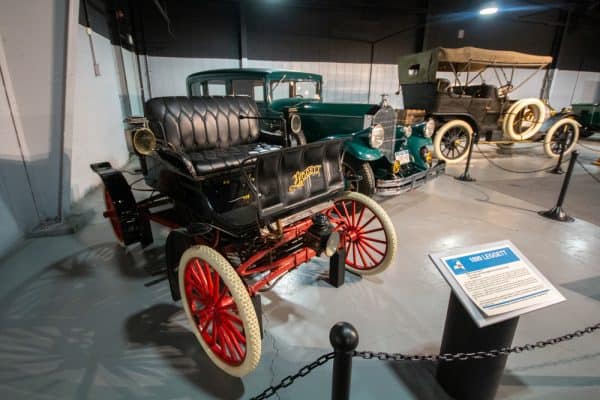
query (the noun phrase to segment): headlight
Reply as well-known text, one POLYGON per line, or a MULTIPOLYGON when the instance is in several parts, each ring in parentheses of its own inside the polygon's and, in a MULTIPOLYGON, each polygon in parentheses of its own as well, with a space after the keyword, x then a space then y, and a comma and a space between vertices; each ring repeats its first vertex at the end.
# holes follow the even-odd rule
POLYGON ((378 148, 382 146, 384 139, 384 130, 382 126, 378 124, 372 128, 371 133, 369 139, 370 142, 370 146, 374 148, 378 148))
POLYGON ((431 118, 429 119, 428 119, 425 125, 424 131, 424 135, 427 139, 428 138, 432 137, 433 134, 435 129, 435 121, 431 118))
POLYGON ((297 114, 294 114, 290 115, 290 128, 292 132, 292 133, 297 134, 300 132, 302 127, 301 123, 301 119, 299 115, 297 114))
POLYGON ((405 126, 404 129, 404 134, 406 138, 407 138, 411 137, 412 133, 412 127, 410 126, 405 126))

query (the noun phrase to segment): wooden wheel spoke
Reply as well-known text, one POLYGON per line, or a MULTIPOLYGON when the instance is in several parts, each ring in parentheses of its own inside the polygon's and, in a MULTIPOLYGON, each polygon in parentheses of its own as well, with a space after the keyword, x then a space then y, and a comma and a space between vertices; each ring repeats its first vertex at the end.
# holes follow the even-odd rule
POLYGON ((347 209, 346 204, 345 202, 342 202, 342 204, 345 214, 345 219, 350 223, 352 222, 350 218, 350 216, 347 209))
POLYGON ((377 265, 382 260, 378 260, 374 258, 374 257, 366 246, 364 246, 364 243, 360 243, 360 241, 358 244, 359 246, 364 252, 371 261, 372 261, 373 265, 377 265))
POLYGON ((359 226, 364 214, 364 212, 366 208, 364 205, 361 209, 359 216, 357 219, 356 224, 356 226, 359 226))
POLYGON ((223 322, 225 326, 227 326, 231 333, 233 334, 237 341, 242 342, 240 343, 246 344, 246 339, 245 337, 240 330, 240 329, 233 325, 229 320, 223 318, 223 322))
POLYGON ((378 232, 383 231, 383 227, 381 227, 377 228, 371 229, 367 231, 361 232, 361 235, 366 235, 366 234, 378 232))
POLYGON ((243 323, 241 319, 238 316, 231 313, 227 311, 226 311, 222 313, 221 316, 229 319, 230 321, 235 323, 242 327, 243 327, 243 323))
POLYGON ((223 335, 228 343, 228 347, 230 348, 230 352, 232 356, 235 354, 238 360, 240 361, 243 359, 244 353, 240 345, 233 332, 228 326, 224 324, 223 328, 223 335))
POLYGON ((364 268, 368 268, 368 264, 365 259, 364 257, 362 248, 360 246, 360 242, 356 242, 358 243, 355 243, 355 247, 358 251, 358 253, 363 264, 362 264, 364 268))
POLYGON ((377 216, 374 214, 366 223, 359 227, 358 228, 359 231, 362 230, 370 224, 377 216))
POLYGON ((384 244, 386 244, 388 243, 384 240, 373 238, 366 236, 361 236, 360 239, 363 240, 367 240, 373 242, 384 244))
POLYGON ((363 241, 359 242, 364 246, 365 246, 374 251, 382 256, 385 256, 385 253, 379 249, 378 249, 372 245, 367 242, 363 241))

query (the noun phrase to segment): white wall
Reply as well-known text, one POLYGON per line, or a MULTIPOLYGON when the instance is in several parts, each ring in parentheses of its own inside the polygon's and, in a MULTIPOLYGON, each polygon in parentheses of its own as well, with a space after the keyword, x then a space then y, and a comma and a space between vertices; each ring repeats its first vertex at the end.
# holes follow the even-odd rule
POLYGON ((560 70, 556 70, 552 86, 550 92, 550 102, 552 106, 558 109, 574 103, 596 103, 600 102, 600 73, 598 72, 560 70))
MULTIPOLYGON (((22 238, 26 229, 31 228, 38 222, 31 196, 30 190, 25 173, 25 167, 23 163, 12 116, 8 101, 8 96, 3 80, 7 78, 6 72, 2 67, 2 59, 0 59, 0 144, 0 194, 0 258, 4 255, 14 244, 22 238)), ((3 46, 0 42, 0 53, 3 46)))
POLYGON ((235 68, 239 67, 239 61, 236 59, 208 59, 190 58, 160 57, 148 56, 148 72, 152 93, 152 97, 173 96, 186 96, 186 91, 185 80, 187 76, 193 73, 206 70, 226 68, 235 68))
POLYGON ((121 90, 117 65, 119 48, 111 45, 110 41, 102 36, 92 33, 97 62, 100 66, 101 76, 95 76, 88 38, 84 26, 78 26, 77 55, 74 101, 74 115, 72 144, 71 187, 71 201, 77 201, 88 191, 100 183, 100 178, 90 169, 89 164, 94 162, 109 161, 116 167, 124 165, 128 159, 128 154, 124 137, 123 115, 120 102, 121 90))
MULTIPOLYGON (((323 99, 328 102, 339 102, 360 103, 369 102, 376 103, 380 101, 380 94, 388 94, 392 103, 401 107, 401 101, 399 97, 394 95, 398 88, 396 65, 377 64, 373 65, 371 99, 368 98, 369 67, 367 63, 304 62, 268 61, 251 59, 247 61, 247 68, 267 68, 292 70, 316 73, 322 75, 324 80, 324 88, 323 99)), ((239 59, 212 59, 161 57, 149 56, 148 65, 152 97, 186 95, 185 79, 190 74, 206 70, 226 68, 239 68, 239 59)))
POLYGON ((61 140, 63 117, 66 29, 67 23, 67 0, 2 0, 0 16, 0 35, 2 35, 8 68, 23 130, 22 134, 24 154, 30 173, 33 193, 35 194, 42 222, 47 219, 52 220, 59 215, 60 181, 60 164, 62 157, 61 140))

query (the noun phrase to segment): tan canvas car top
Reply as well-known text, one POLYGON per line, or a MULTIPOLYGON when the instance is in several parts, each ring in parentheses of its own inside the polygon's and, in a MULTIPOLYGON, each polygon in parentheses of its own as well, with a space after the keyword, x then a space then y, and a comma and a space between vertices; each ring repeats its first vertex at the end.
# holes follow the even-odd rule
POLYGON ((552 57, 548 56, 542 56, 512 51, 483 49, 474 47, 452 48, 439 48, 433 50, 438 52, 438 68, 445 67, 450 69, 447 63, 462 64, 463 68, 467 68, 467 63, 469 71, 476 71, 489 66, 513 66, 521 68, 537 68, 548 65, 552 62, 552 57))
POLYGON ((512 51, 482 49, 477 47, 447 48, 438 47, 424 52, 412 54, 400 57, 398 62, 400 83, 408 83, 431 82, 435 81, 436 71, 453 72, 476 72, 488 67, 538 68, 546 66, 552 62, 552 56, 542 56, 512 51))

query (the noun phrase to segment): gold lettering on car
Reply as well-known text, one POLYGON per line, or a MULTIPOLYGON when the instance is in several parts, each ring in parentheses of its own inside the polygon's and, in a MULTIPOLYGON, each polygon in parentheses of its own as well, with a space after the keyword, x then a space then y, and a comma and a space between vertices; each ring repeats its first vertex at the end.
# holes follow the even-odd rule
POLYGON ((289 186, 288 191, 293 192, 300 188, 304 187, 306 182, 310 177, 315 176, 319 176, 321 172, 321 165, 311 165, 301 171, 299 170, 294 173, 292 177, 293 183, 289 186))

